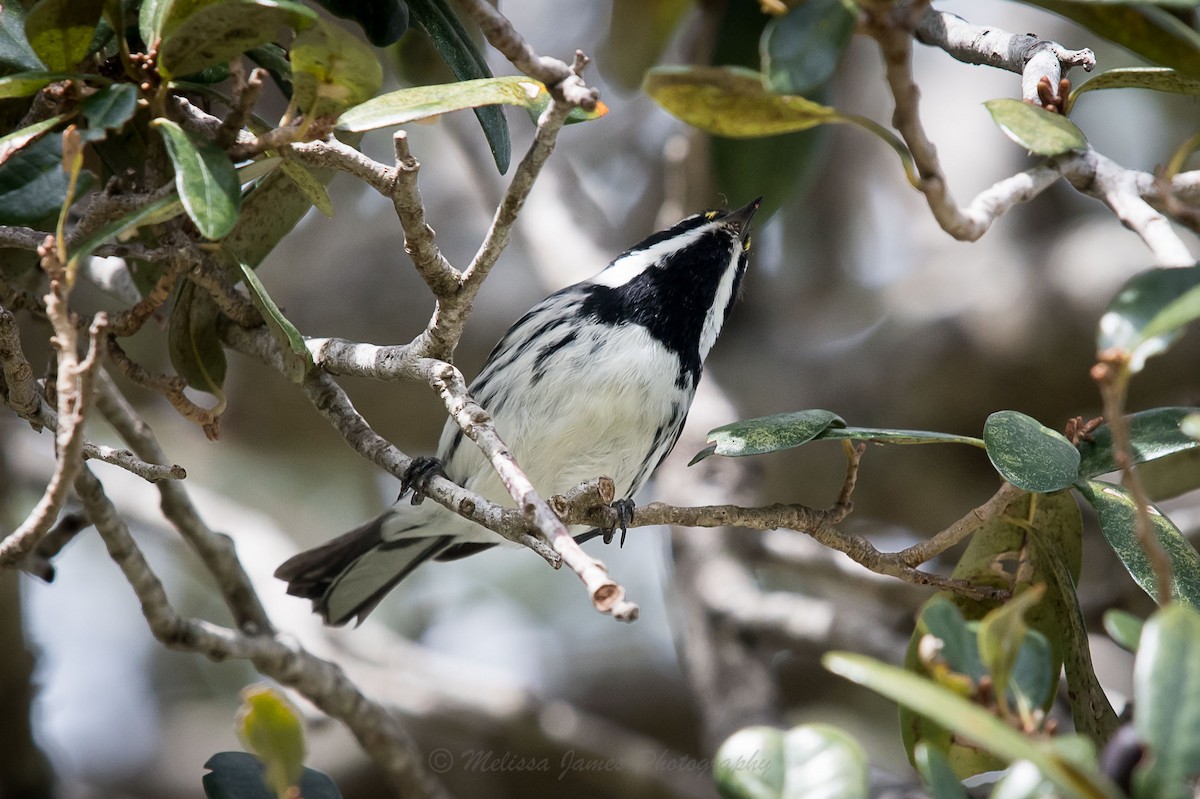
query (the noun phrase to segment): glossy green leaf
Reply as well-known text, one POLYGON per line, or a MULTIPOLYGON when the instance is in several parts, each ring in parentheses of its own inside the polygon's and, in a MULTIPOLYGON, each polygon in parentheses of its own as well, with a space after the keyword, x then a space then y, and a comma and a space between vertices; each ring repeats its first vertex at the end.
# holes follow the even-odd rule
POLYGON ((716 428, 708 433, 708 439, 713 445, 699 453, 691 460, 693 464, 712 454, 737 457, 762 454, 796 447, 810 441, 828 427, 845 425, 844 420, 830 411, 815 409, 796 412, 777 414, 733 423, 716 428))
POLYGON ((984 104, 995 122, 1008 137, 1034 154, 1045 156, 1057 156, 1073 150, 1085 149, 1087 145, 1087 138, 1076 125, 1063 116, 1012 98, 987 100, 984 104))
POLYGON ((30 46, 25 34, 25 23, 26 13, 21 3, 7 2, 0 5, 0 71, 11 72, 45 71, 45 67, 30 46))
POLYGON ((321 22, 299 34, 294 41, 290 53, 294 94, 293 100, 307 117, 336 117, 344 110, 372 98, 382 83, 382 67, 371 48, 349 33, 332 24, 321 22))
POLYGON ((137 109, 138 89, 131 84, 113 84, 97 91, 81 103, 80 110, 88 122, 89 129, 114 130, 121 128, 133 115, 137 109))
POLYGON ((409 22, 409 12, 405 0, 316 0, 320 5, 339 18, 352 20, 358 23, 369 42, 376 47, 386 47, 398 41, 406 32, 409 22))
POLYGON ((862 747, 844 731, 828 725, 809 723, 784 732, 768 727, 749 727, 735 733, 720 746, 714 759, 713 775, 719 792, 729 799, 781 799, 785 797, 804 797, 808 799, 866 799, 868 792, 867 760, 862 747))
MULTIPOLYGON (((1136 582, 1151 598, 1158 599, 1157 582, 1153 569, 1137 538, 1135 530, 1136 505, 1130 493, 1124 487, 1092 480, 1079 482, 1076 487, 1097 513, 1101 530, 1112 548, 1136 582)), ((1151 525, 1172 565, 1171 597, 1192 607, 1200 607, 1200 555, 1172 522, 1152 504, 1150 510, 1151 525)))
POLYGON ((1122 353, 1128 360, 1130 370, 1135 373, 1141 370, 1146 359, 1166 351, 1181 335, 1185 326, 1200 316, 1200 265, 1181 268, 1153 268, 1139 273, 1128 281, 1110 303, 1100 320, 1096 348, 1101 354, 1122 353))
POLYGON ((1137 652, 1144 623, 1142 619, 1126 611, 1114 608, 1110 608, 1104 612, 1102 620, 1105 631, 1117 645, 1130 652, 1137 652))
POLYGON ((70 72, 88 55, 102 12, 103 0, 39 0, 26 14, 24 26, 27 41, 40 60, 51 72, 70 72))
POLYGON ((772 18, 764 29, 759 47, 762 68, 766 88, 779 94, 810 96, 810 92, 821 88, 832 78, 853 35, 857 21, 857 10, 841 0, 809 0, 791 8, 785 16, 772 18))
MULTIPOLYGON (((261 180, 244 199, 238 221, 234 228, 222 241, 222 247, 240 261, 256 267, 295 226, 312 206, 309 199, 282 169, 261 180)), ((319 183, 326 184, 333 178, 332 170, 314 170, 313 173, 319 183)))
POLYGON ((1121 68, 1104 72, 1072 89, 1066 101, 1068 114, 1080 95, 1087 92, 1101 89, 1136 88, 1195 96, 1200 95, 1200 78, 1189 76, 1168 68, 1121 68))
POLYGON ((1004 479, 1023 490, 1035 493, 1050 493, 1070 486, 1078 477, 1080 453, 1065 437, 1024 414, 1014 411, 999 411, 990 415, 985 423, 983 438, 989 458, 996 469, 1004 479))
POLYGON ((1189 75, 1200 77, 1200 34, 1167 10, 1140 3, 1074 2, 1070 0, 1024 0, 1030 4, 1044 8, 1073 21, 1159 65, 1172 68, 1189 75))
MULTIPOLYGON (((1183 428, 1183 422, 1194 409, 1186 407, 1162 407, 1136 413, 1126 417, 1129 423, 1133 465, 1155 460, 1180 452, 1200 448, 1200 442, 1190 437, 1183 428)), ((1080 442, 1079 449, 1081 456, 1079 470, 1079 478, 1089 478, 1117 470, 1114 455, 1111 427, 1107 424, 1103 424, 1091 433, 1091 440, 1080 442)))
POLYGON ((209 297, 189 281, 185 281, 178 291, 168 325, 168 352, 173 368, 193 388, 220 396, 227 369, 227 362, 217 329, 218 309, 209 297))
POLYGON ((967 799, 967 791, 952 769, 944 754, 940 750, 920 742, 914 752, 914 765, 933 799, 967 799))
POLYGON ((1121 796, 1119 789, 1098 772, 1088 773, 1065 761, 1061 755, 1010 727, 983 709, 928 680, 897 667, 882 663, 859 654, 832 652, 823 656, 822 663, 830 671, 878 693, 899 704, 925 715, 962 738, 983 747, 1005 762, 1029 760, 1066 796, 1075 799, 1116 799, 1121 796))
MULTIPOLYGON (((422 86, 398 90, 373 98, 346 111, 338 120, 337 129, 360 132, 385 127, 391 127, 455 111, 489 105, 503 104, 524 107, 536 116, 549 104, 550 96, 544 85, 537 81, 521 76, 505 76, 437 85, 422 86)), ((593 113, 583 112, 579 121, 598 118, 607 112, 607 108, 601 103, 593 113)))
POLYGON ((1159 799, 1192 799, 1195 779, 1200 775, 1200 670, 1200 616, 1194 608, 1173 604, 1156 612, 1144 625, 1134 669, 1135 727, 1151 753, 1134 773, 1134 795, 1159 799))
MULTIPOLYGON (((412 18, 426 30, 438 53, 459 81, 492 77, 485 59, 445 0, 407 0, 412 18)), ((501 109, 489 106, 473 109, 483 130, 499 172, 506 173, 511 160, 511 141, 507 123, 501 109)))
POLYGON ((276 689, 265 685, 248 687, 242 693, 243 705, 238 715, 237 732, 239 741, 263 763, 265 780, 280 799, 291 795, 289 789, 300 784, 306 750, 303 724, 297 711, 276 689))
POLYGON ((964 444, 982 448, 986 445, 981 439, 968 436, 930 431, 855 427, 842 427, 830 426, 817 435, 815 440, 833 440, 842 439, 868 441, 872 443, 902 445, 938 444, 964 444))
POLYGON ((164 118, 158 118, 152 124, 162 132, 175 172, 176 189, 188 215, 206 238, 217 240, 229 233, 237 221, 241 198, 239 181, 236 170, 224 151, 210 141, 196 141, 177 124, 164 118))
POLYGON ((304 338, 295 326, 290 322, 271 298, 251 266, 239 262, 240 272, 250 294, 252 300, 267 322, 268 328, 280 343, 284 359, 285 374, 293 381, 299 385, 313 365, 312 357, 305 344, 304 338))
MULTIPOLYGON (((0 168, 2 168, 11 157, 42 137, 47 133, 63 123, 69 118, 69 114, 61 114, 17 130, 0 137, 0 168)), ((0 179, 0 190, 3 190, 4 179, 0 179)), ((9 180, 14 176, 10 175, 9 180)))
MULTIPOLYGON (((203 766, 207 770, 202 779, 206 799, 278 799, 266 785, 263 763, 249 753, 228 751, 215 754, 203 766)), ((327 774, 305 767, 299 783, 300 795, 307 799, 343 799, 340 790, 327 774)))
POLYGON ((34 225, 59 210, 66 196, 69 179, 62 169, 62 134, 55 133, 45 135, 11 154, 0 166, 0 224, 13 225, 34 225))
POLYGON ((32 96, 49 84, 58 81, 76 77, 75 73, 55 72, 49 72, 41 70, 19 72, 0 78, 0 99, 32 96))
POLYGON ((214 65, 223 64, 249 50, 275 40, 281 27, 289 27, 300 31, 310 28, 318 18, 314 11, 290 0, 224 0, 201 7, 185 19, 164 38, 159 50, 158 69, 164 78, 189 75, 214 65))

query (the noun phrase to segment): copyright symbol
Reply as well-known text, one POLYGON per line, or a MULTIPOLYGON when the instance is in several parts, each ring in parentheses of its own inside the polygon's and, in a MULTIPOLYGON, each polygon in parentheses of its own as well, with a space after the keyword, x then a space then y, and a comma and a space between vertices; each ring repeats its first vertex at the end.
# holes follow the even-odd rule
POLYGON ((443 774, 449 771, 453 766, 454 758, 451 752, 444 748, 439 748, 430 752, 428 759, 428 765, 432 771, 439 774, 443 774))

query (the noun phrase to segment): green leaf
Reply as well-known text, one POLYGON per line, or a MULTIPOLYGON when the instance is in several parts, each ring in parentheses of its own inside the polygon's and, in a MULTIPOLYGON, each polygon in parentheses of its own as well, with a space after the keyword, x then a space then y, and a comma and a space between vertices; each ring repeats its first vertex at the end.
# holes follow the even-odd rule
POLYGON ((1200 94, 1200 79, 1188 76, 1168 68, 1121 68, 1104 72, 1072 89, 1067 100, 1067 113, 1069 113, 1080 95, 1086 92, 1103 89, 1126 88, 1137 88, 1196 96, 1200 94))
POLYGON ((404 0, 316 0, 320 5, 339 18, 352 20, 357 22, 372 45, 379 47, 386 47, 398 41, 407 30, 409 21, 409 10, 404 0))
POLYGON ((1039 746, 1035 739, 1028 738, 981 708, 948 690, 897 667, 878 662, 860 654, 832 652, 822 657, 822 663, 828 670, 926 716, 960 737, 984 748, 1006 762, 1029 760, 1066 796, 1078 799, 1119 798, 1120 790, 1098 771, 1088 772, 1080 770, 1048 746, 1039 746))
POLYGON ((915 185, 919 182, 911 155, 905 145, 892 133, 871 120, 857 115, 843 114, 832 108, 799 96, 772 94, 765 89, 761 73, 739 67, 656 67, 648 72, 642 87, 644 92, 677 119, 712 134, 734 138, 762 137, 807 130, 825 124, 854 124, 877 135, 899 155, 909 180, 915 185))
POLYGON ((841 427, 831 426, 815 436, 815 440, 831 440, 844 439, 869 441, 873 443, 901 445, 938 444, 944 443, 969 445, 981 448, 985 446, 982 440, 974 437, 930 431, 855 427, 841 427))
POLYGON ((786 775, 786 770, 783 746, 783 731, 762 725, 740 729, 725 740, 718 749, 713 760, 713 776, 718 792, 726 799, 774 799, 781 796, 786 775))
POLYGON ((0 5, 0 72, 18 72, 43 71, 45 67, 30 46, 25 34, 25 24, 26 12, 20 3, 8 2, 0 5))
POLYGON ((237 733, 240 741, 264 764, 266 782, 280 799, 288 797, 290 788, 299 784, 306 752, 303 726, 298 713, 284 697, 272 687, 260 685, 247 688, 242 692, 243 705, 238 715, 237 733))
POLYGON ((1042 638, 1044 658, 1038 658, 1034 645, 1026 648, 1027 637, 1032 634, 1025 621, 1025 614, 1041 600, 1045 592, 1045 585, 1035 585, 1015 595, 1013 599, 988 613, 978 624, 977 637, 979 655, 983 665, 992 679, 997 696, 1007 696, 1010 688, 1015 689, 1036 707, 1042 705, 1051 695, 1050 687, 1058 673, 1057 662, 1052 665, 1049 647, 1042 638), (1034 663, 1026 668, 1025 675, 1039 681, 1031 687, 1013 679, 1022 653, 1032 653, 1034 663))
POLYGON ((1200 77, 1200 34, 1166 10, 1139 3, 1075 2, 1068 0, 1024 0, 1029 4, 1044 8, 1073 21, 1159 65, 1172 68, 1189 75, 1200 77))
MULTIPOLYGON (((1157 599, 1157 581, 1149 561, 1139 542, 1135 531, 1136 505, 1131 494, 1123 487, 1099 481, 1090 480, 1077 483, 1076 488, 1097 512, 1101 530, 1112 548, 1136 582, 1152 598, 1157 599)), ((1175 525, 1152 504, 1150 510, 1151 525, 1172 566, 1171 597, 1192 607, 1200 607, 1200 556, 1175 525)))
POLYGON ((916 745, 914 753, 914 764, 922 779, 934 799, 967 799, 967 792, 941 751, 924 743, 916 745))
POLYGON ((227 367, 227 363, 217 328, 218 309, 209 297, 186 279, 179 290, 170 318, 168 330, 168 351, 173 368, 193 388, 220 396, 227 367))
POLYGON ((55 72, 49 72, 42 70, 34 70, 30 71, 23 71, 0 78, 0 99, 32 96, 49 84, 58 81, 78 77, 75 73, 55 72))
POLYGON ((51 72, 67 72, 72 70, 88 55, 102 12, 103 0, 39 0, 26 14, 24 26, 26 37, 31 48, 51 72))
POLYGON ((293 324, 289 321, 271 298, 251 266, 238 262, 242 277, 249 291, 252 300, 267 321, 268 327, 281 345, 281 350, 284 354, 285 372, 293 382, 299 384, 313 366, 311 354, 305 345, 304 338, 293 324))
POLYGON ((1023 490, 1035 493, 1050 493, 1070 486, 1077 478, 1081 454, 1065 437, 1024 414, 1014 411, 999 411, 990 415, 985 423, 983 438, 989 458, 1004 479, 1023 490))
POLYGON ((772 18, 764 29, 759 48, 765 87, 779 94, 808 96, 825 85, 834 75, 853 34, 857 23, 857 12, 841 0, 808 0, 790 9, 785 16, 772 18))
POLYGON ((1143 630, 1134 669, 1135 727, 1151 753, 1134 772, 1134 795, 1159 799, 1188 799, 1193 796, 1193 781, 1200 773, 1200 669, 1200 614, 1193 608, 1172 604, 1151 615, 1143 630))
POLYGON ((702 451, 690 462, 693 464, 712 454, 737 457, 767 453, 796 447, 810 441, 828 427, 835 425, 845 425, 844 420, 830 411, 816 409, 796 412, 779 414, 736 422, 716 428, 708 433, 708 440, 716 445, 702 451))
POLYGON ((1128 612, 1113 607, 1104 612, 1102 620, 1105 631, 1117 645, 1130 652, 1137 653, 1144 624, 1144 620, 1128 612))
POLYGON ((112 221, 91 233, 71 248, 68 263, 72 265, 78 263, 93 252, 99 246, 141 226, 160 223, 176 216, 183 211, 183 207, 177 195, 173 193, 160 198, 125 216, 112 221))
POLYGON ((658 67, 648 71, 642 89, 669 113, 684 122, 707 132, 733 138, 767 136, 806 130, 820 125, 850 121, 835 109, 798 96, 773 94, 765 90, 761 73, 738 67, 658 67))
POLYGON ((1200 441, 1200 412, 1191 412, 1180 422, 1180 428, 1181 432, 1195 440, 1200 441))
POLYGON ((1097 351, 1105 355, 1119 353, 1128 359, 1130 370, 1135 373, 1141 370, 1146 359, 1164 352, 1178 339, 1186 325, 1200 316, 1200 265, 1180 268, 1153 268, 1139 273, 1128 281, 1110 303, 1100 320, 1097 341, 1097 351))
POLYGON ((176 187, 185 210, 205 238, 217 240, 229 233, 237 221, 241 197, 239 180, 235 169, 225 152, 211 142, 194 140, 177 124, 164 118, 158 118, 151 123, 162 132, 175 172, 176 187))
POLYGON ((62 156, 61 133, 46 135, 16 151, 0 165, 0 225, 31 225, 39 222, 60 209, 66 197, 69 181, 62 169, 62 156))
POLYGON ((133 116, 137 108, 138 90, 133 84, 113 84, 97 91, 82 102, 79 108, 87 120, 89 129, 110 130, 118 130, 133 116))
MULTIPOLYGON (((1187 407, 1162 407, 1136 413, 1127 417, 1130 433, 1133 465, 1143 463, 1200 447, 1200 442, 1190 437, 1183 428, 1184 421, 1195 409, 1187 407)), ((1107 424, 1103 424, 1092 432, 1090 441, 1085 440, 1078 445, 1081 456, 1078 477, 1086 479, 1117 470, 1114 455, 1111 427, 1107 424)))
MULTIPOLYGON (((46 133, 64 122, 69 118, 70 114, 61 114, 33 124, 0 137, 0 169, 15 154, 39 139, 46 133)), ((0 188, 4 180, 0 179, 0 188)))
POLYGON ((866 799, 868 792, 867 757, 858 742, 842 730, 824 724, 807 724, 784 732, 768 727, 749 727, 736 732, 720 746, 714 759, 714 778, 719 792, 729 799, 779 799, 783 797, 804 797, 808 799, 866 799))
MULTIPOLYGON (((208 771, 202 778, 203 788, 207 799, 277 799, 266 786, 263 764, 252 754, 228 751, 215 754, 203 766, 208 771)), ((313 769, 305 768, 299 784, 300 794, 305 799, 342 799, 342 794, 329 776, 313 769)))
POLYGON ((1180 496, 1200 487, 1200 448, 1192 448, 1187 450, 1143 465, 1138 470, 1144 490, 1151 501, 1160 502, 1180 496))
POLYGON ((1084 149, 1087 145, 1087 138, 1076 125, 1062 115, 1048 111, 1017 99, 1001 98, 987 101, 984 104, 995 122, 1008 137, 1034 154, 1045 156, 1055 156, 1074 150, 1084 149))
POLYGON ((314 11, 289 0, 224 0, 201 7, 181 22, 173 31, 166 35, 160 47, 158 65, 160 74, 165 78, 192 74, 214 65, 223 64, 246 51, 272 41, 277 37, 279 27, 289 27, 301 31, 309 28, 318 19, 314 11))
POLYGON ((694 5, 688 0, 613 0, 605 38, 599 45, 596 63, 606 79, 615 83, 625 90, 634 91, 640 84, 645 71, 657 62, 676 31, 681 20, 694 5))
POLYGON ((323 215, 329 218, 333 218, 333 208, 332 201, 324 183, 320 180, 306 167, 289 159, 283 161, 280 166, 282 171, 300 191, 312 206, 316 207, 323 215))
MULTIPOLYGON (((508 76, 402 89, 373 98, 346 111, 338 119, 337 129, 358 132, 399 125, 455 111, 488 105, 505 104, 526 108, 536 118, 550 101, 550 94, 542 83, 522 76, 508 76)), ((577 121, 599 118, 608 111, 601 103, 593 113, 583 112, 577 116, 577 121)))
POLYGON ((290 53, 294 94, 293 99, 307 118, 336 117, 344 110, 372 98, 382 82, 382 68, 372 50, 351 34, 334 25, 321 21, 316 25, 300 33, 293 42, 290 53))
POLYGON ((286 50, 274 43, 269 43, 249 50, 245 53, 255 64, 267 70, 285 97, 290 100, 292 95, 293 89, 291 74, 291 67, 286 50))
MULTIPOLYGON (((413 19, 427 31, 437 51, 457 79, 461 81, 493 76, 485 60, 445 0, 408 0, 407 4, 413 19)), ((483 130, 499 172, 505 174, 510 164, 511 152, 511 142, 507 123, 501 109, 494 107, 481 107, 473 110, 483 130)))

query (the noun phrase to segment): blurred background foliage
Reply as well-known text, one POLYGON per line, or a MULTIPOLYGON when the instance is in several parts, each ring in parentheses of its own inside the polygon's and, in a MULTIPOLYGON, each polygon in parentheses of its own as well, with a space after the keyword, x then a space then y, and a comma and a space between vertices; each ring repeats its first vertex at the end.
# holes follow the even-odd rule
MULTIPOLYGON (((705 372, 731 396, 737 419, 802 408, 831 408, 851 424, 978 434, 989 413, 1017 409, 1053 427, 1101 412, 1090 375, 1097 318, 1120 284, 1151 263, 1143 244, 1097 203, 1060 185, 1005 215, 977 244, 956 243, 938 228, 888 148, 859 129, 841 125, 750 142, 708 138, 672 119, 638 89, 645 70, 658 63, 758 64, 765 17, 753 0, 575 0, 570 3, 524 0, 502 8, 538 51, 564 57, 577 48, 595 57, 587 75, 610 109, 603 119, 566 129, 479 301, 456 362, 471 377, 503 330, 546 293, 595 272, 622 249, 682 214, 766 194, 772 213, 759 224, 745 292, 705 372)), ((665 531, 638 528, 624 547, 599 554, 643 606, 639 623, 620 626, 588 607, 571 575, 552 572, 526 551, 497 552, 421 570, 382 605, 375 615, 422 646, 502 685, 588 710, 701 759, 696 708, 676 655, 677 617, 665 531)), ((246 664, 219 665, 155 646, 128 590, 95 537, 83 537, 62 555, 52 586, 21 580, 21 615, 35 660, 32 726, 68 797, 200 796, 199 754, 237 747, 232 721, 238 690, 255 676, 246 664)), ((230 400, 219 444, 178 421, 160 397, 126 386, 188 477, 215 528, 279 529, 305 547, 362 522, 395 500, 396 482, 350 451, 283 377, 233 354, 225 387, 230 400)), ((303 334, 382 343, 408 342, 429 319, 430 296, 403 253, 403 237, 388 201, 345 175, 330 184, 334 217, 310 213, 258 269, 272 296, 303 334)), ((863 463, 849 528, 890 549, 927 537, 993 494, 998 481, 984 454, 967 447, 871 448, 863 463)), ((1018 93, 1013 74, 961 64, 919 45, 913 55, 924 117, 957 197, 965 198, 1032 163, 993 123, 981 103, 1018 93)), ((450 262, 464 265, 485 231, 504 185, 475 118, 461 112, 407 128, 429 219, 450 262)), ((1197 98, 1151 92, 1097 92, 1072 115, 1096 149, 1129 168, 1154 170, 1196 129, 1197 98)), ((817 647, 778 650, 772 660, 790 721, 834 721, 860 736, 878 767, 908 769, 894 730, 894 708, 827 675, 817 647)), ((863 615, 885 641, 905 641, 925 592, 898 584, 876 589, 828 571, 805 578, 765 571, 765 584, 863 615)), ((356 405, 379 432, 409 454, 432 453, 445 415, 424 385, 345 379, 356 405)), ((756 502, 831 503, 844 476, 839 448, 825 443, 749 462, 756 502)), ((1102 68, 1143 64, 1137 56, 1062 17, 1028 5, 980 0, 938 4, 971 20, 1095 50, 1102 68)), ((606 775, 461 768, 442 777, 461 796, 611 796, 606 775)), ((812 98, 887 124, 891 106, 875 44, 855 38, 812 98)), ((35 500, 48 448, 24 423, 0 417, 0 493, 7 527, 35 500)), ((1194 335, 1149 366, 1132 386, 1129 408, 1200 404, 1199 342, 1194 335)), ((1082 592, 1085 613, 1116 606, 1145 614, 1150 606, 1104 545, 1085 545, 1082 592)), ((376 796, 370 765, 335 724, 311 732, 309 764, 335 775, 346 796, 376 796)), ((412 26, 398 42, 381 52, 387 88, 451 79, 428 34, 412 26)), ((215 611, 188 552, 147 528, 141 537, 184 612, 215 611)), ((426 750, 508 752, 520 742, 485 729, 467 741, 461 729, 415 720, 412 729, 426 750)), ((1101 675, 1116 694, 1127 693, 1131 658, 1098 642, 1101 675)), ((170 368, 152 331, 127 341, 129 354, 151 367, 170 368)), ((1200 533, 1200 506, 1195 491, 1168 504, 1186 535, 1200 533)), ((153 490, 132 480, 120 492, 135 518, 152 519, 153 490)), ((516 154, 524 151, 533 131, 523 110, 505 109, 516 154)), ((366 133, 362 149, 383 163, 392 160, 388 131, 366 133)), ((287 100, 276 92, 259 111, 267 119, 282 114, 287 100)), ((4 608, 15 609, 14 574, 3 571, 4 608)), ((75 299, 88 309, 111 302, 80 290, 75 299)), ((493 51, 482 48, 497 75, 512 71, 493 51)), ((6 651, 14 651, 17 629, 2 627, 6 651)), ((20 710, 21 694, 5 688, 9 711, 20 710)), ((696 795, 716 795, 710 781, 697 779, 696 795)), ((49 353, 28 347, 31 363, 45 363, 49 353)))

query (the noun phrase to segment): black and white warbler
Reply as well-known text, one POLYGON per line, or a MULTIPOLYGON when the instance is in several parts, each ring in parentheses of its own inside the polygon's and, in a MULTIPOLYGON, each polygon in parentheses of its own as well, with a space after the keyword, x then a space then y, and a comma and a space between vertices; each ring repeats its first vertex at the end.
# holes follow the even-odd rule
MULTIPOLYGON (((612 478, 623 513, 632 509, 632 498, 677 442, 695 393, 702 366, 735 302, 748 260, 750 222, 761 200, 734 211, 712 210, 693 215, 637 244, 593 277, 550 295, 517 321, 498 342, 469 391, 489 413, 534 487, 546 498, 601 475, 612 478)), ((434 503, 398 503, 379 517, 333 540, 290 558, 275 573, 288 582, 288 593, 310 599, 328 624, 340 625, 356 617, 361 622, 399 581, 428 559, 453 560, 506 540, 434 503)), ((439 460, 448 478, 492 501, 512 503, 495 471, 452 420, 446 423, 439 444, 439 460)), ((599 533, 592 530, 577 537, 581 541, 599 533)))

